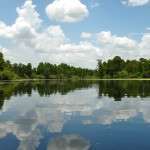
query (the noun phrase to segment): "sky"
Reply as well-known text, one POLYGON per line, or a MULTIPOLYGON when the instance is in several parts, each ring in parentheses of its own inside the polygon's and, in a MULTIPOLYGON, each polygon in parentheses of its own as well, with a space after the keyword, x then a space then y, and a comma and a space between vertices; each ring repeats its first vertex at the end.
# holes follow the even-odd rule
POLYGON ((101 59, 105 61, 117 55, 125 59, 138 59, 142 57, 146 58, 150 58, 150 0, 12 0, 0 0, 0 51, 4 53, 5 58, 13 62, 31 63, 36 66, 40 62, 49 62, 54 64, 65 63, 70 65, 88 68, 96 68, 97 63, 97 59, 101 59))

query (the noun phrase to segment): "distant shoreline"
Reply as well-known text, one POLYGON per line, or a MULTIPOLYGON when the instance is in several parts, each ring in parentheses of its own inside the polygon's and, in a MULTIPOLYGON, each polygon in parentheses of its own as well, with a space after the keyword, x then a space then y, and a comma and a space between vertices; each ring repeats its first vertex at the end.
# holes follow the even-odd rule
POLYGON ((118 78, 114 79, 116 78, 112 79, 113 78, 109 79, 84 79, 87 80, 105 80, 103 81, 108 80, 149 80, 150 82, 150 78, 124 78, 126 79, 122 78, 118 78))
POLYGON ((125 78, 127 79, 122 78, 118 78, 114 79, 116 78, 112 79, 114 78, 108 79, 97 79, 99 78, 95 79, 86 78, 84 79, 23 79, 9 80, 0 80, 0 82, 16 82, 31 81, 70 81, 68 80, 73 81, 77 81, 81 80, 90 81, 112 81, 110 80, 115 81, 131 81, 129 80, 134 81, 150 81, 150 78, 125 78))

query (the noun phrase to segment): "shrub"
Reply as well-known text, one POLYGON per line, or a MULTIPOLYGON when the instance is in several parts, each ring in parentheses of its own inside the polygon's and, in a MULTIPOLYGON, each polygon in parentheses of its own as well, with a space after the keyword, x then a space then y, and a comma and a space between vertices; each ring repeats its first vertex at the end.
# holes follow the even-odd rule
POLYGON ((0 73, 0 80, 8 80, 17 79, 18 77, 15 73, 9 70, 5 70, 1 72, 0 73))

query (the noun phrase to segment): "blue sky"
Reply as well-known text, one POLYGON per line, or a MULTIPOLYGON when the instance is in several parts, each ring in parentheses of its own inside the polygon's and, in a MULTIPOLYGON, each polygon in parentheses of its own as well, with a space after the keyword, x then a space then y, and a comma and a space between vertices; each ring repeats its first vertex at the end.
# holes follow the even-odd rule
MULTIPOLYGON (((146 28, 150 26, 150 5, 148 5, 137 7, 131 7, 125 6, 121 4, 121 0, 92 0, 94 1, 88 0, 82 0, 83 3, 86 4, 90 11, 90 13, 89 17, 81 22, 80 22, 73 24, 67 24, 65 23, 61 24, 63 27, 65 31, 69 33, 69 35, 73 36, 77 34, 79 35, 83 30, 90 32, 97 32, 101 30, 110 30, 115 33, 119 35, 123 35, 133 33, 139 33, 144 32, 146 28), (98 4, 100 5, 95 8, 91 9, 91 5, 94 3, 100 3, 98 4), (75 32, 74 28, 76 28, 75 32)), ((14 1, 6 0, 2 0, 0 3, 1 8, 0 11, 0 20, 2 20, 10 24, 14 21, 17 15, 16 12, 16 7, 20 6, 23 4, 24 0, 12 0, 14 1)), ((36 4, 38 12, 40 13, 42 19, 44 19, 46 25, 53 24, 58 24, 57 22, 51 21, 50 21, 45 13, 45 8, 48 4, 52 2, 54 0, 33 0, 34 4, 36 4)))
MULTIPOLYGON (((47 52, 41 53, 42 50, 35 51, 31 54, 31 49, 36 48, 31 46, 29 51, 27 42, 26 45, 23 42, 23 49, 28 49, 28 51, 24 50, 18 54, 18 48, 14 49, 13 41, 16 37, 16 35, 10 38, 4 36, 4 34, 0 33, 0 47, 4 49, 7 58, 15 62, 19 61, 20 62, 22 61, 26 63, 26 60, 34 63, 35 64, 39 61, 52 61, 52 63, 59 63, 63 62, 68 63, 72 65, 79 66, 88 67, 93 68, 96 64, 95 58, 96 59, 100 57, 103 59, 107 59, 115 55, 119 55, 126 58, 132 58, 145 57, 150 52, 146 42, 149 41, 149 30, 146 29, 150 27, 150 1, 141 0, 140 2, 137 0, 72 0, 72 2, 69 0, 33 0, 33 3, 29 0, 12 0, 14 1, 6 0, 0 0, 0 22, 6 25, 6 27, 1 27, 0 31, 7 32, 9 26, 14 32, 13 26, 15 22, 19 15, 16 11, 17 7, 21 8, 27 1, 32 3, 31 5, 36 5, 36 8, 32 8, 41 16, 39 17, 42 21, 42 24, 38 32, 43 33, 45 29, 51 26, 55 27, 56 26, 60 28, 65 36, 65 44, 63 48, 64 52, 61 57, 59 52, 56 53, 60 55, 52 56, 54 60, 50 59, 51 55, 47 52), (70 11, 73 9, 73 15, 77 18, 72 18, 73 20, 62 20, 66 17, 62 18, 59 18, 61 11, 56 10, 57 6, 53 3, 56 1, 60 4, 61 9, 70 11), (82 58, 83 52, 87 50, 81 50, 81 58, 80 58, 83 62, 79 64, 77 57, 80 57, 78 48, 81 49, 85 46, 89 47, 89 45, 93 48, 96 54, 92 54, 86 58, 86 57, 82 58), (72 55, 77 51, 77 56, 74 56, 74 61, 70 61, 69 58, 63 59, 63 55, 69 57, 70 54, 65 51, 71 51, 64 49, 67 47, 68 49, 69 45, 72 49, 72 55), (86 38, 82 38, 81 35, 82 31, 91 34, 91 37, 86 38), (21 59, 19 55, 25 52, 30 51, 28 55, 23 56, 29 58, 27 59, 21 59), (31 56, 35 52, 39 60, 34 59, 34 62, 31 56), (135 55, 130 49, 138 49, 135 55), (86 59, 91 59, 91 62, 85 63, 86 59), (62 4, 69 5, 63 8, 62 4), (48 11, 46 13, 46 8, 50 6, 48 11), (134 47, 133 44, 138 45, 138 47, 134 47), (105 52, 107 48, 108 52, 106 54, 105 52), (66 1, 61 3, 58 1, 66 1), (84 45, 88 42, 88 46, 84 45), (129 44, 129 47, 124 46, 129 44), (14 50, 10 50, 11 47, 14 50), (52 14, 53 10, 55 12, 52 14), (84 44, 81 44, 82 41, 84 44), (58 59, 55 61, 54 59, 58 59)), ((54 48, 48 47, 50 54, 53 49, 59 49, 60 45, 54 48)), ((23 21, 29 24, 31 22, 23 21)), ((21 31, 25 31, 24 27, 21 31)), ((20 35, 22 33, 19 31, 20 35)), ((21 45, 18 47, 21 48, 21 45)), ((86 55, 86 52, 83 54, 86 55)), ((87 54, 88 56, 88 49, 87 54)))

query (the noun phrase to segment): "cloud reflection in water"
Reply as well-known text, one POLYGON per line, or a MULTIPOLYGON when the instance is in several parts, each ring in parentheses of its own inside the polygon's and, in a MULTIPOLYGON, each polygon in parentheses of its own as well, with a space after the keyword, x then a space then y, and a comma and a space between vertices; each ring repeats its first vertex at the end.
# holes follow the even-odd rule
MULTIPOLYGON (((56 94, 49 97, 40 97, 35 91, 30 98, 26 95, 12 97, 9 101, 5 101, 2 109, 0 113, 0 137, 1 139, 5 137, 10 133, 16 136, 20 143, 18 150, 24 150, 28 149, 33 150, 37 148, 40 144, 40 140, 43 139, 42 132, 40 126, 42 126, 47 129, 51 133, 61 133, 65 125, 69 121, 75 116, 82 117, 81 122, 84 125, 97 124, 106 125, 110 125, 115 122, 125 121, 126 122, 130 119, 134 118, 142 114, 143 120, 148 123, 150 123, 150 104, 149 97, 140 99, 140 97, 132 98, 125 97, 120 101, 116 102, 114 99, 103 95, 98 99, 97 92, 97 86, 90 87, 92 88, 76 90, 65 95, 56 94)), ((53 148, 53 150, 58 149, 61 147, 65 150, 68 149, 72 150, 76 149, 80 150, 88 148, 89 144, 85 141, 80 136, 74 135, 64 136, 51 140, 48 145, 48 150, 53 148)))

